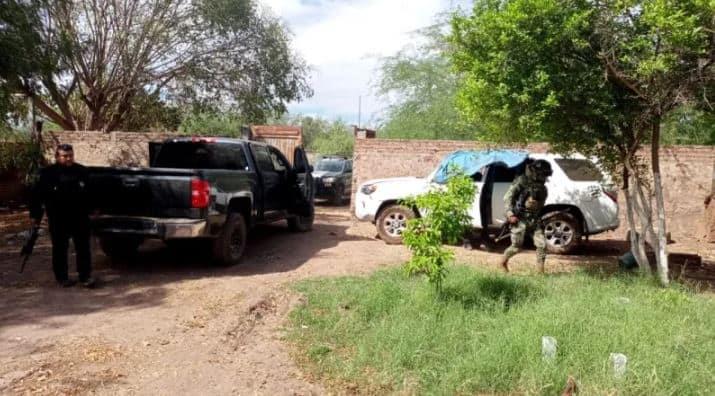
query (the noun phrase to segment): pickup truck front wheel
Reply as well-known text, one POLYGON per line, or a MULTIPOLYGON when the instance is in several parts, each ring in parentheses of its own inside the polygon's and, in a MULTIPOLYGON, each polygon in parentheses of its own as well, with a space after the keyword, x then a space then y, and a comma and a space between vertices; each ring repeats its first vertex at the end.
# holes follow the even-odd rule
POLYGON ((415 217, 415 213, 410 208, 400 205, 390 205, 383 209, 378 216, 376 223, 377 230, 380 237, 386 244, 402 244, 402 234, 406 228, 408 220, 409 220, 415 217))
POLYGON ((242 214, 238 213, 231 213, 228 217, 220 234, 213 244, 213 256, 217 263, 223 265, 228 266, 237 264, 240 260, 245 250, 247 237, 247 229, 245 220, 242 214))

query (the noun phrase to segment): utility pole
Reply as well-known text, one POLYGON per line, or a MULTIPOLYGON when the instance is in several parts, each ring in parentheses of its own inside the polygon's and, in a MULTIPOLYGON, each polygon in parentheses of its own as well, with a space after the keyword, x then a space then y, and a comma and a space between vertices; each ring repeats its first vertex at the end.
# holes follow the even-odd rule
POLYGON ((358 118, 358 128, 361 128, 361 94, 359 97, 359 101, 358 118))

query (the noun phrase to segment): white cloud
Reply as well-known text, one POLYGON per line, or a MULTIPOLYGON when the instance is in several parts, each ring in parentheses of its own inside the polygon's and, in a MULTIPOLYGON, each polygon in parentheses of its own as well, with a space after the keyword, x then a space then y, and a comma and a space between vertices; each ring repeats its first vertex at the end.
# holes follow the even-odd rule
POLYGON ((294 34, 294 48, 313 69, 311 79, 315 94, 312 98, 301 103, 294 103, 289 106, 290 111, 296 113, 312 113, 332 118, 341 117, 350 123, 357 123, 358 96, 363 96, 363 124, 373 114, 380 110, 380 105, 372 93, 370 83, 374 81, 377 58, 393 54, 414 39, 413 32, 433 22, 436 14, 452 7, 454 1, 444 0, 426 0, 418 1, 394 0, 262 0, 263 4, 284 20, 294 34))

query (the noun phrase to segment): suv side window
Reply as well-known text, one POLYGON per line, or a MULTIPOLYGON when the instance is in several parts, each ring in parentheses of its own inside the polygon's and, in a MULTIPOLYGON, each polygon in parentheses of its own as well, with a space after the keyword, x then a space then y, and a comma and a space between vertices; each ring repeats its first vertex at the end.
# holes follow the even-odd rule
POLYGON ((281 173, 286 171, 290 167, 279 151, 271 147, 270 149, 269 147, 271 161, 273 166, 274 170, 281 173))
POLYGON ((273 162, 267 148, 262 146, 255 145, 251 145, 257 164, 258 169, 262 172, 274 172, 273 162))
POLYGON ((352 160, 347 160, 345 166, 344 171, 347 173, 351 173, 352 171, 352 160))

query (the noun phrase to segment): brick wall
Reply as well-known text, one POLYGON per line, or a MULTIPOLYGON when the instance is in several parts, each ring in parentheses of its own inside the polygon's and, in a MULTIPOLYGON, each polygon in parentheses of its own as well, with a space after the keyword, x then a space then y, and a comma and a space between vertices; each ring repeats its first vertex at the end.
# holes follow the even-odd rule
MULTIPOLYGON (((705 212, 705 200, 713 190, 713 172, 715 161, 715 147, 695 146, 679 146, 670 148, 664 148, 661 152, 661 161, 668 226, 674 239, 696 238, 702 240, 710 238, 715 242, 715 209, 705 212)), ((497 147, 492 144, 464 141, 397 140, 379 139, 355 139, 353 183, 355 187, 367 180, 379 178, 403 176, 425 176, 431 172, 445 155, 455 150, 497 147)), ((527 146, 513 146, 536 152, 548 152, 548 144, 532 144, 527 146)), ((626 232, 625 208, 621 207, 621 227, 613 237, 622 238, 626 232)), ((623 203, 622 197, 618 200, 623 203)))

